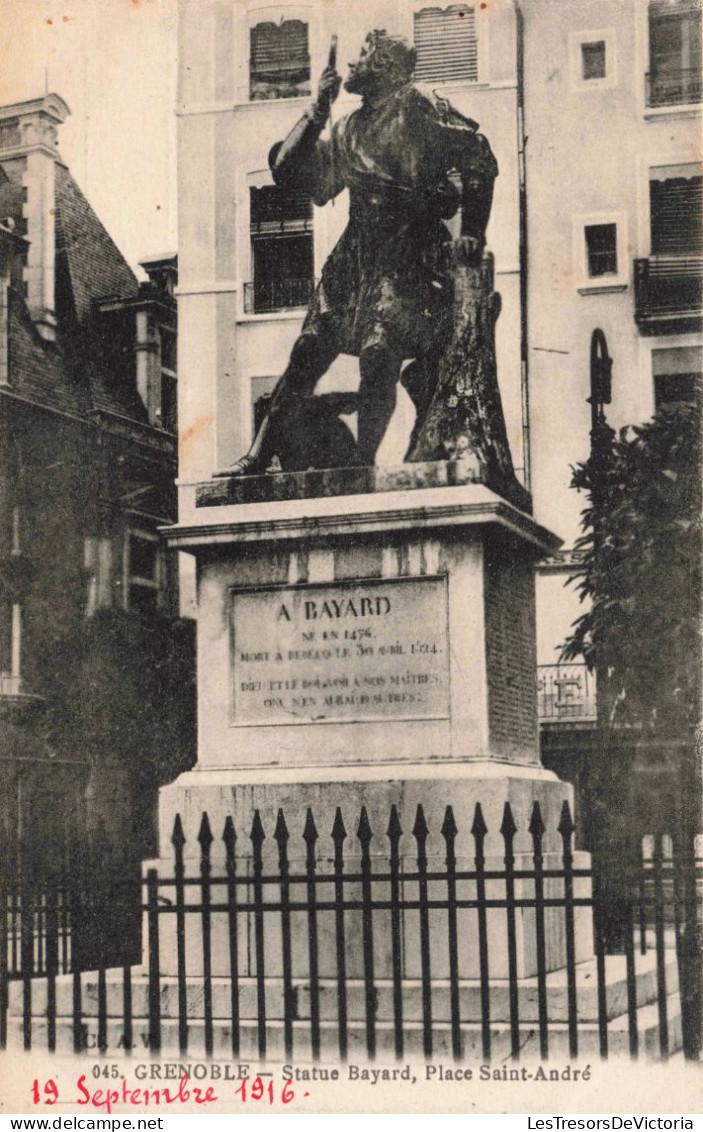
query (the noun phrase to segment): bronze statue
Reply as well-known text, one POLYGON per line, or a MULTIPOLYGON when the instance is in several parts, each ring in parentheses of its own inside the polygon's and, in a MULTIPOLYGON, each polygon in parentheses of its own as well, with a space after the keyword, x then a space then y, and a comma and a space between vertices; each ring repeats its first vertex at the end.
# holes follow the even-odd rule
MULTIPOLYGON (((268 156, 275 183, 308 192, 317 205, 323 205, 347 188, 350 194, 349 224, 327 260, 288 365, 272 394, 269 411, 249 452, 226 474, 249 475, 264 471, 276 453, 276 445, 296 399, 310 399, 317 383, 340 353, 359 357, 358 428, 355 463, 372 465, 396 404, 396 387, 404 361, 412 360, 402 379, 420 414, 429 402, 436 363, 451 327, 452 284, 448 269, 449 231, 443 222, 462 208, 462 236, 469 238, 479 261, 483 250, 498 164, 476 123, 458 113, 446 100, 411 83, 416 54, 404 41, 377 30, 368 35, 358 61, 351 65, 344 89, 361 95, 362 106, 336 123, 328 140, 320 139, 342 81, 335 68, 333 53, 320 81, 317 100, 283 142, 275 145, 268 156)), ((348 461, 352 454, 346 444, 343 455, 348 461)))

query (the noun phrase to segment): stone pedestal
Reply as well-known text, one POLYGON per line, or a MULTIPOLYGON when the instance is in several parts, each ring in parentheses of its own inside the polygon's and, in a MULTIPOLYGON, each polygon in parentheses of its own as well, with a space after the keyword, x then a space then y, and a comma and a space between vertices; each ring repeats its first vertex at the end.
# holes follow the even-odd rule
MULTIPOLYGON (((273 835, 279 808, 286 816, 290 862, 305 860, 304 821, 309 807, 316 821, 318 861, 333 860, 332 826, 339 807, 346 827, 345 859, 353 862, 361 850, 355 836, 362 807, 366 808, 373 833, 371 855, 388 858, 388 820, 395 804, 404 834, 399 851, 412 863, 418 848, 411 833, 419 803, 429 828, 427 859, 443 869, 447 848, 440 831, 449 804, 457 825, 457 868, 474 868, 475 841, 470 833, 478 801, 488 829, 484 845, 487 870, 504 868, 505 843, 500 831, 507 801, 515 822, 515 868, 532 868, 533 842, 527 826, 536 800, 546 827, 542 844, 545 869, 561 866, 562 839, 557 829, 564 800, 571 802, 571 788, 541 766, 538 753, 533 567, 536 559, 556 544, 522 507, 519 487, 510 503, 481 483, 479 465, 456 460, 389 469, 351 469, 235 480, 196 488, 169 543, 198 556, 198 766, 160 793, 160 870, 173 872, 172 832, 177 813, 184 825, 186 869, 197 872, 201 849, 196 836, 205 812, 213 834, 213 873, 224 875, 223 823, 231 815, 237 832, 236 854, 245 869, 251 856, 250 830, 257 809, 265 830, 264 859, 275 870, 278 850, 273 835)), ((532 908, 517 915, 518 976, 536 973, 532 908)), ((492 977, 506 978, 505 912, 488 912, 492 977)), ((546 968, 555 970, 564 964, 563 915, 547 913, 546 968)), ((459 926, 466 978, 478 976, 475 911, 467 912, 459 926)), ((225 920, 213 933, 213 974, 227 975, 229 965, 225 920)), ((592 954, 587 911, 576 909, 578 959, 592 954)), ((391 975, 390 932, 377 943, 377 977, 391 975)), ((406 977, 419 977, 419 958, 409 950, 404 957, 406 977)), ((533 882, 518 881, 516 896, 533 896, 533 882)), ((333 976, 332 955, 328 966, 322 946, 321 975, 333 976)), ((447 977, 440 958, 432 976, 447 977)), ((162 943, 162 966, 173 949, 162 943)))

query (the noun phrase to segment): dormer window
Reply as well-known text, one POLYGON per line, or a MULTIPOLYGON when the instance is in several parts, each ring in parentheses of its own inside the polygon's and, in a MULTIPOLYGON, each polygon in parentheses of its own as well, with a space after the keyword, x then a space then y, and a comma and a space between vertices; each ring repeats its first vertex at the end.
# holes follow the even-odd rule
POLYGON ((296 18, 275 23, 270 21, 260 22, 250 29, 250 100, 278 99, 309 96, 311 92, 310 75, 310 61, 307 24, 296 18))

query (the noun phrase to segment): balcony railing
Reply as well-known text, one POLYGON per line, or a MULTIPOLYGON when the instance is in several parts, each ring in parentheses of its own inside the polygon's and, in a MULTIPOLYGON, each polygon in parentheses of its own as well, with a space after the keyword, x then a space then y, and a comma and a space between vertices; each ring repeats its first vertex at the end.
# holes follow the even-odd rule
POLYGON ((700 67, 657 73, 653 72, 645 76, 646 84, 646 105, 651 108, 697 103, 703 99, 702 75, 700 67))
POLYGON ((584 664, 538 665, 538 715, 540 722, 550 723, 561 722, 592 722, 596 720, 596 694, 595 677, 584 664))
POLYGON ((692 332, 700 328, 703 323, 703 257, 659 257, 634 260, 635 278, 635 318, 642 331, 654 333, 692 332))
POLYGON ((309 276, 304 278, 270 279, 260 283, 248 282, 244 284, 244 311, 248 314, 269 313, 287 309, 305 307, 309 301, 315 283, 309 276))

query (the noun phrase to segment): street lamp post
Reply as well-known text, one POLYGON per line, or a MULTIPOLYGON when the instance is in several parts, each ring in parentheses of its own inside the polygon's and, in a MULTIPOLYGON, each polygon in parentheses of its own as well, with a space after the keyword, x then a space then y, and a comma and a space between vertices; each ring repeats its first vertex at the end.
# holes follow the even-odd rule
MULTIPOLYGON (((603 662, 601 644, 596 634, 594 641, 596 700, 595 757, 589 761, 586 776, 590 833, 589 846, 594 856, 594 866, 598 877, 597 922, 609 946, 622 944, 626 922, 625 891, 627 883, 622 874, 624 859, 621 831, 612 820, 613 785, 617 769, 610 764, 610 708, 608 694, 608 666, 603 662)), ((591 407, 590 452, 590 485, 594 560, 598 562, 602 539, 603 509, 605 505, 607 467, 610 448, 610 433, 604 408, 612 399, 612 364, 604 332, 597 327, 592 333, 590 348, 590 395, 587 400, 591 407)))
MULTIPOLYGON (((604 502, 604 483, 610 431, 606 419, 604 406, 612 402, 612 363, 604 333, 599 327, 592 332, 590 351, 590 395, 587 402, 591 404, 590 461, 592 471, 591 482, 591 497, 593 512, 593 543, 595 555, 599 553, 601 540, 601 515, 604 502)), ((604 742, 609 718, 609 706, 606 693, 608 673, 595 650, 597 741, 600 748, 604 742)))

